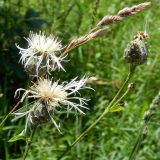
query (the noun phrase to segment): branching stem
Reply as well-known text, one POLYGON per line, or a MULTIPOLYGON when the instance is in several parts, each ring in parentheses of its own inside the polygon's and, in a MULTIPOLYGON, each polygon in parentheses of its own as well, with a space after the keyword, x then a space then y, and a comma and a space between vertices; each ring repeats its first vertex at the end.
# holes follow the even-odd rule
POLYGON ((109 113, 109 109, 113 106, 117 104, 128 92, 128 91, 123 94, 117 101, 117 99, 121 94, 123 90, 126 86, 132 77, 134 73, 135 69, 135 67, 131 66, 130 71, 130 72, 127 77, 126 79, 117 93, 113 99, 109 104, 105 110, 100 116, 100 117, 96 119, 96 121, 89 126, 84 132, 82 132, 80 136, 68 147, 67 148, 63 153, 58 159, 59 160, 68 152, 70 151, 68 150, 72 150, 70 149, 85 136, 99 121, 108 113, 109 113))

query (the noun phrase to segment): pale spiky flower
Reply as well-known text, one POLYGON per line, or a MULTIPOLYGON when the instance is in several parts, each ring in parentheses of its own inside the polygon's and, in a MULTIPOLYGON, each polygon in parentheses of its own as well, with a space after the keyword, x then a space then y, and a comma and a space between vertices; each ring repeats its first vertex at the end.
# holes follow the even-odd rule
POLYGON ((63 61, 65 57, 61 57, 60 54, 60 52, 63 48, 60 41, 52 35, 47 36, 42 32, 36 33, 30 32, 29 36, 28 38, 24 38, 26 39, 28 43, 28 47, 26 49, 22 48, 17 45, 17 47, 20 51, 19 53, 21 56, 20 60, 21 62, 27 70, 30 70, 30 68, 35 68, 35 73, 31 73, 38 75, 38 74, 41 69, 45 69, 48 73, 53 70, 57 69, 61 70, 60 69, 64 70, 63 66, 61 65, 61 61, 63 61))
POLYGON ((52 118, 51 114, 55 113, 57 107, 59 107, 67 111, 67 113, 72 109, 74 109, 79 112, 83 114, 85 113, 80 109, 85 108, 87 109, 86 104, 87 100, 81 97, 75 95, 82 89, 88 88, 90 88, 85 86, 85 82, 89 79, 84 77, 80 80, 78 82, 76 77, 70 83, 64 82, 60 85, 58 81, 54 82, 53 82, 48 79, 39 79, 37 83, 35 83, 27 90, 21 88, 16 90, 15 95, 15 97, 19 97, 21 91, 24 91, 23 96, 22 94, 21 102, 24 101, 24 98, 30 98, 34 99, 32 106, 26 111, 24 112, 18 112, 20 111, 13 113, 16 115, 15 119, 17 119, 25 115, 27 115, 26 125, 25 130, 27 129, 28 122, 34 123, 32 124, 38 123, 38 124, 46 122, 50 120, 53 122, 57 129, 59 129, 59 127, 56 123, 54 119, 52 118))

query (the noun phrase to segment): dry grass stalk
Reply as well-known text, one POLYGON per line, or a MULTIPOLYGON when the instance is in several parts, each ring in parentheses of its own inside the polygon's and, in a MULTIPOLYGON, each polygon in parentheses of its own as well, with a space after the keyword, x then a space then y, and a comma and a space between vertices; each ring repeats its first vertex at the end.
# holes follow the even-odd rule
POLYGON ((139 4, 129 8, 130 7, 127 7, 123 9, 118 12, 118 15, 122 17, 126 17, 131 15, 135 15, 136 14, 142 10, 147 8, 152 4, 149 2, 145 2, 140 4, 139 4))
POLYGON ((103 36, 107 31, 107 29, 101 29, 95 32, 90 33, 80 37, 77 39, 72 40, 69 44, 66 49, 63 53, 62 55, 65 55, 63 54, 67 53, 78 46, 87 42, 93 39, 103 36))
POLYGON ((144 2, 129 8, 130 7, 127 7, 119 11, 117 15, 106 16, 102 18, 102 20, 98 22, 98 23, 90 32, 85 35, 71 41, 65 50, 62 54, 61 56, 63 56, 67 53, 71 51, 73 49, 80 45, 85 43, 95 38, 97 38, 103 36, 105 34, 107 30, 105 29, 101 29, 102 26, 114 23, 116 23, 123 20, 125 18, 129 16, 137 14, 139 12, 144 9, 148 8, 151 4, 150 2, 144 2))
POLYGON ((127 7, 119 11, 117 15, 110 16, 106 16, 95 26, 98 26, 96 27, 105 25, 109 24, 114 23, 121 21, 125 18, 129 16, 134 15, 143 10, 149 7, 151 4, 150 2, 145 2, 137 5, 133 5, 135 6, 128 8, 130 7, 127 7))
POLYGON ((123 17, 119 16, 120 15, 117 15, 113 16, 107 16, 103 17, 103 18, 97 25, 97 26, 101 26, 113 23, 118 23, 116 22, 122 21, 123 17))

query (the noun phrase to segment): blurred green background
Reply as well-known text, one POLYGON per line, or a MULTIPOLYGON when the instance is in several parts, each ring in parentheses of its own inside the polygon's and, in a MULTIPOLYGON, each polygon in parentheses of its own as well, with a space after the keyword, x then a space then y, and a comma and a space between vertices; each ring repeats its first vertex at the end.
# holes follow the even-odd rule
MULTIPOLYGON (((105 117, 88 133, 86 137, 77 144, 63 159, 68 160, 127 160, 138 135, 143 119, 144 112, 147 110, 152 100, 157 94, 159 90, 160 80, 159 68, 160 58, 160 46, 159 42, 160 38, 160 0, 152 0, 152 7, 136 15, 128 18, 121 22, 110 26, 110 31, 101 38, 92 41, 73 50, 68 56, 69 62, 63 64, 67 72, 53 72, 54 79, 69 80, 77 76, 81 77, 84 75, 95 77, 99 80, 89 85, 95 89, 95 91, 82 92, 82 95, 90 98, 88 106, 90 110, 86 112, 86 116, 81 116, 69 115, 68 119, 65 113, 55 117, 61 124, 62 135, 58 133, 54 126, 50 123, 42 125, 38 128, 34 137, 28 156, 28 160, 53 160, 64 151, 67 146, 73 142, 80 133, 97 119, 111 100, 127 75, 129 68, 123 58, 123 52, 127 45, 139 31, 143 31, 147 20, 147 31, 150 37, 149 42, 150 58, 146 64, 138 68, 132 80, 137 85, 136 90, 125 99, 126 106, 124 111, 110 114, 105 117)), ((17 88, 25 88, 29 80, 19 61, 18 49, 16 48, 15 43, 26 48, 26 42, 23 38, 28 36, 30 30, 37 32, 41 30, 60 38, 64 46, 68 44, 71 40, 87 33, 103 16, 116 14, 121 8, 128 7, 145 1, 139 0, 80 0, 41 0, 37 1, 33 0, 0 0, 0 91, 1 95, 0 102, 0 118, 2 119, 18 101, 14 99, 14 93, 17 88)), ((13 136, 20 133, 24 127, 25 119, 12 123, 10 118, 6 123, 4 128, 0 133, 0 159, 21 159, 25 144, 24 140, 13 143, 6 142, 13 136)), ((137 160, 160 160, 160 154, 159 150, 160 146, 160 127, 160 116, 158 111, 149 125, 148 132, 148 136, 143 142, 137 156, 137 160)))

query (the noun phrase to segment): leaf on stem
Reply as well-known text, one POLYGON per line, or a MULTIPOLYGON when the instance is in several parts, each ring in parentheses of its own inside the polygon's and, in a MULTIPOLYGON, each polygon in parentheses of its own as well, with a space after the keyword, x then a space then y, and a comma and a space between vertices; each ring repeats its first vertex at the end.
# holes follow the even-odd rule
POLYGON ((8 142, 14 142, 20 140, 26 140, 26 135, 24 131, 21 132, 21 133, 11 138, 8 142))
POLYGON ((116 105, 112 106, 109 110, 109 112, 112 112, 110 113, 114 112, 118 112, 123 110, 125 108, 122 106, 118 105, 114 106, 116 105))

